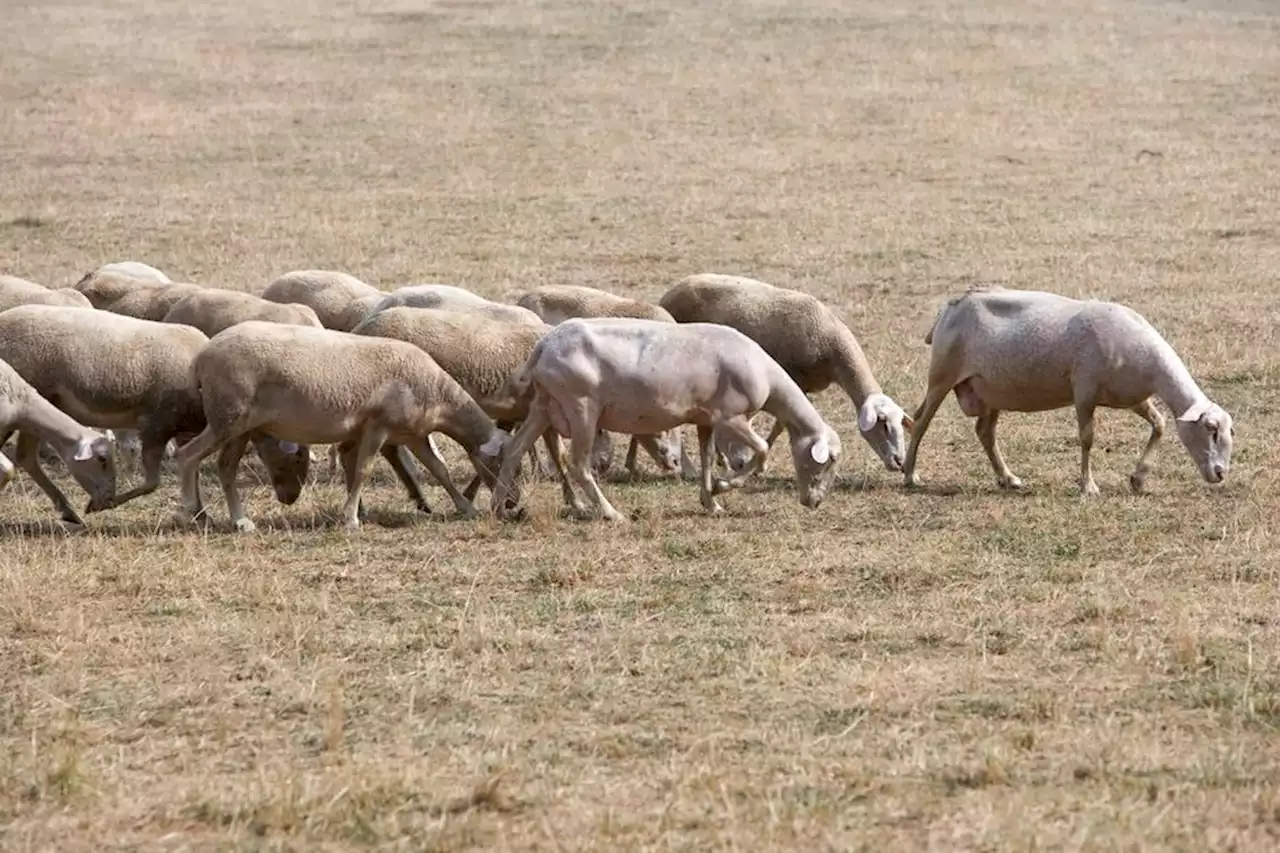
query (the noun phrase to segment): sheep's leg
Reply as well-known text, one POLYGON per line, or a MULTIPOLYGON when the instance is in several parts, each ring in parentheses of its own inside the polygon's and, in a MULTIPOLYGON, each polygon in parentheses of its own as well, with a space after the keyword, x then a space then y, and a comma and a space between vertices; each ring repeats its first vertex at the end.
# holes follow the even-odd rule
POLYGON ((88 511, 117 508, 135 499, 152 493, 159 488, 161 476, 161 469, 168 443, 168 437, 166 436, 161 440, 143 440, 141 447, 141 458, 144 480, 143 484, 116 496, 101 507, 91 507, 88 511))
POLYGON ((743 486, 749 478, 763 469, 769 450, 767 443, 751 427, 750 421, 744 418, 735 418, 720 423, 713 430, 713 453, 717 452, 715 446, 715 429, 719 429, 744 443, 753 451, 753 455, 745 466, 728 480, 720 479, 715 482, 714 490, 716 494, 743 486))
POLYGON ((412 472, 408 451, 402 446, 384 444, 380 450, 381 455, 388 463, 408 493, 418 510, 426 514, 431 514, 431 509, 419 482, 412 472))
POLYGON ((511 492, 511 488, 518 471, 520 461, 526 452, 533 448, 537 438, 551 427, 550 418, 544 404, 536 397, 525 420, 514 434, 505 450, 498 477, 491 492, 491 512, 501 517, 506 517, 510 514, 506 506, 511 492))
POLYGON ((460 514, 467 518, 474 518, 478 514, 474 504, 461 493, 453 482, 447 467, 430 440, 419 439, 406 445, 423 464, 435 480, 445 489, 460 514))
POLYGON ((632 479, 638 476, 638 451, 640 444, 640 440, 638 436, 632 435, 630 441, 627 454, 625 461, 625 467, 632 479))
POLYGON ((256 526, 246 515, 236 481, 240 463, 249 443, 249 434, 245 433, 235 437, 223 445, 217 460, 217 472, 227 506, 229 518, 237 532, 248 533, 255 531, 256 526))
POLYGON ((11 461, 2 453, 0 453, 0 489, 2 489, 12 481, 15 471, 15 467, 11 461))
POLYGON ((547 429, 542 436, 555 472, 559 476, 564 502, 576 513, 586 512, 586 508, 574 490, 567 468, 568 463, 564 448, 564 443, 558 432, 553 429, 547 429))
POLYGON ((356 448, 354 457, 344 473, 348 495, 342 511, 344 526, 349 529, 358 529, 361 525, 359 516, 363 486, 375 456, 386 440, 387 431, 379 426, 369 425, 365 429, 356 448))
POLYGON ((996 442, 996 427, 1000 410, 985 409, 978 417, 975 424, 975 431, 989 459, 995 473, 998 485, 1005 489, 1021 489, 1024 483, 1010 471, 996 442))
POLYGON ((911 432, 911 441, 903 468, 905 485, 913 487, 920 485, 920 480, 915 474, 916 461, 920 444, 932 419, 953 388, 950 383, 930 385, 924 400, 913 416, 914 426, 911 432))
POLYGON ((1150 470, 1148 460, 1150 455, 1162 437, 1165 426, 1165 419, 1149 397, 1146 401, 1130 409, 1150 424, 1152 428, 1151 434, 1139 458, 1135 469, 1129 479, 1130 489, 1135 493, 1143 491, 1146 477, 1150 470))
POLYGON ((329 450, 328 459, 329 463, 327 476, 330 481, 334 479, 337 473, 340 461, 340 449, 338 444, 331 444, 329 450))
POLYGON ((606 520, 624 523, 627 519, 613 507, 604 495, 591 470, 591 453, 595 427, 599 414, 593 401, 579 399, 573 408, 566 411, 569 416, 571 435, 571 449, 570 472, 577 483, 583 490, 598 515, 606 520))
POLYGON ((204 511, 199 490, 199 467, 202 460, 217 450, 224 440, 211 426, 207 426, 204 430, 176 451, 174 458, 179 467, 183 509, 187 520, 193 520, 200 516, 204 511))
POLYGON ((1088 497, 1100 494, 1099 488, 1093 478, 1091 470, 1090 455, 1094 437, 1094 406, 1090 403, 1077 402, 1076 406, 1081 454, 1080 483, 1082 497, 1088 497))
POLYGON ((82 528, 85 524, 65 496, 43 471, 39 462, 40 438, 21 430, 18 435, 16 456, 18 464, 52 501, 62 521, 70 528, 82 528))
POLYGON ((714 435, 712 427, 699 425, 697 431, 701 470, 700 499, 703 507, 710 514, 714 515, 722 512, 723 508, 715 498, 718 490, 713 487, 714 445, 714 435))

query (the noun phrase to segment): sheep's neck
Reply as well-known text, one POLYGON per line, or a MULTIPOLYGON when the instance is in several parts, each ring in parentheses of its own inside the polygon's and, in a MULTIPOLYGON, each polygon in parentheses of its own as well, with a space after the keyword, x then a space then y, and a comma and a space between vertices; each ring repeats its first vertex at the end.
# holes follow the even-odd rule
POLYGON ((850 398, 856 408, 860 409, 867 397, 873 394, 881 392, 881 387, 876 380, 860 345, 852 333, 844 324, 837 321, 839 331, 835 349, 836 357, 834 369, 834 379, 850 398))
POLYGON ((85 434, 86 430, 83 426, 42 397, 34 394, 28 397, 25 405, 15 423, 16 428, 23 432, 31 432, 50 445, 61 455, 65 455, 66 451, 74 447, 85 434))
POLYGON ((1182 361, 1167 342, 1161 340, 1160 352, 1161 365, 1156 377, 1155 394, 1169 407, 1175 417, 1180 416, 1197 403, 1207 398, 1182 361))
POLYGON ((769 367, 771 392, 761 409, 772 415, 785 425, 793 437, 800 434, 820 434, 825 425, 820 415, 809 399, 795 382, 775 363, 771 363, 769 367))
POLYGON ((446 418, 439 428, 440 432, 459 443, 470 454, 474 454, 478 448, 491 438, 495 429, 494 423, 475 401, 469 401, 454 408, 450 416, 446 418))

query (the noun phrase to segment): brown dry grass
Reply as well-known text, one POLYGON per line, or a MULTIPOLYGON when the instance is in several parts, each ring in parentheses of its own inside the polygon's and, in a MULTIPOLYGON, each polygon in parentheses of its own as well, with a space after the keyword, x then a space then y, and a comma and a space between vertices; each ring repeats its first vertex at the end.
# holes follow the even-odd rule
POLYGON ((1237 464, 1225 489, 1204 487, 1176 441, 1165 440, 1147 497, 1129 497, 1123 483, 1145 433, 1130 414, 1102 415, 1097 503, 1078 501, 1071 414, 1009 416, 1001 427, 1011 465, 1034 486, 1029 495, 998 494, 969 424, 949 402, 929 434, 920 469, 932 488, 909 496, 857 438, 850 408, 834 391, 818 399, 849 448, 843 488, 816 513, 795 503, 782 455, 765 485, 729 496, 726 518, 701 518, 694 489, 656 480, 607 487, 639 519, 625 531, 556 519, 554 485, 533 487, 534 520, 522 525, 416 518, 383 471, 370 502, 380 521, 351 536, 332 528, 339 493, 323 482, 285 511, 254 489, 255 537, 174 532, 167 521, 177 488, 93 520, 90 534, 52 534, 47 502, 21 477, 0 500, 0 844, 5 850, 196 849, 905 849, 1272 850, 1280 833, 1280 614, 1274 546, 1277 362, 1280 20, 1265 2, 886 2, 598 3, 431 0, 409 3, 4 3, 0 61, 0 270, 63 286, 102 262, 134 257, 191 280, 250 289, 293 267, 341 267, 383 286, 442 279, 500 296, 527 284, 578 281, 654 298, 679 275, 738 271, 828 298, 858 333, 888 391, 911 408, 923 393, 924 333, 940 300, 976 280, 1120 299, 1147 313, 1239 423, 1237 464))

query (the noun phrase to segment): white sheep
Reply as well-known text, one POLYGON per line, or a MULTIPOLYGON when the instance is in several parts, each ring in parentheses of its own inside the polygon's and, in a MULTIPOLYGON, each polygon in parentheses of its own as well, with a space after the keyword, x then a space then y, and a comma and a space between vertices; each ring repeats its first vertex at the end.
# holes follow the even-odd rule
MULTIPOLYGON (((343 511, 344 524, 350 528, 360 527, 361 491, 375 454, 382 452, 412 495, 418 484, 404 471, 400 447, 408 448, 441 484, 463 514, 475 515, 475 507, 458 492, 429 437, 439 431, 465 447, 476 470, 491 488, 508 437, 467 393, 426 352, 407 342, 306 327, 248 320, 219 333, 200 351, 192 366, 192 384, 199 390, 208 426, 195 439, 178 449, 184 510, 191 519, 203 513, 197 477, 200 460, 221 449, 217 467, 231 519, 237 531, 249 532, 255 528, 244 512, 236 486, 236 470, 248 436, 262 433, 300 444, 340 444, 348 495, 343 511)), ((420 509, 430 511, 420 493, 413 496, 420 509)))
MULTIPOLYGON (((525 292, 517 298, 516 304, 535 313, 548 325, 554 326, 567 319, 579 317, 607 317, 648 319, 656 321, 674 323, 674 318, 663 308, 641 300, 624 297, 599 289, 573 285, 544 285, 525 292)), ((624 465, 633 477, 639 474, 637 449, 642 446, 665 473, 679 471, 682 477, 693 477, 697 472, 684 449, 680 430, 676 429, 656 436, 632 436, 624 465)))
MULTIPOLYGON (((70 527, 83 527, 83 522, 60 489, 47 476, 40 467, 37 451, 41 441, 53 448, 75 479, 90 496, 88 512, 107 506, 115 496, 116 476, 110 442, 104 434, 84 426, 60 410, 42 396, 7 362, 0 360, 0 446, 13 432, 18 431, 17 461, 52 501, 63 523, 70 527)), ((0 453, 0 489, 9 484, 14 474, 14 467, 7 457, 0 453)))
POLYGON ((519 306, 494 302, 462 288, 441 284, 421 284, 402 287, 388 294, 377 303, 372 313, 376 313, 396 307, 441 308, 486 316, 491 319, 539 327, 545 324, 537 314, 519 306))
MULTIPOLYGON (((806 394, 822 392, 834 382, 844 390, 855 406, 859 431, 890 472, 902 469, 906 432, 912 428, 912 420, 896 402, 883 393, 855 336, 830 308, 811 295, 743 277, 715 274, 700 274, 684 278, 669 289, 659 302, 679 323, 699 322, 722 324, 737 329, 757 342, 788 374, 806 394)), ((776 422, 765 443, 770 448, 784 427, 776 422)))
POLYGON ((74 285, 74 289, 86 296, 94 307, 103 308, 140 285, 170 283, 169 277, 161 271, 144 263, 132 261, 124 261, 106 264, 86 274, 74 285))
MULTIPOLYGON (((509 383, 510 377, 524 366, 537 343, 552 328, 545 325, 537 327, 494 320, 486 316, 463 313, 451 310, 399 307, 376 313, 354 329, 353 334, 402 340, 419 347, 463 387, 500 426, 507 428, 526 419, 533 389, 522 395, 513 395, 509 383)), ((559 435, 548 429, 543 436, 546 448, 564 489, 569 489, 559 435)), ((613 449, 607 432, 596 433, 593 449, 593 470, 605 470, 613 449)), ((469 500, 473 498, 481 483, 477 475, 462 493, 469 500)))
POLYGON ((305 304, 273 302, 249 293, 217 289, 202 288, 176 301, 163 318, 163 322, 185 324, 199 329, 210 337, 233 325, 250 320, 254 320, 320 328, 321 324, 314 310, 305 304))
POLYGON ((388 294, 345 272, 326 270, 298 270, 283 274, 266 286, 261 298, 280 303, 299 303, 312 307, 323 327, 342 331, 350 331, 374 309, 388 294))
POLYGON ((19 305, 30 304, 41 304, 74 307, 91 307, 89 300, 76 290, 68 288, 58 289, 51 289, 35 282, 9 275, 0 275, 0 311, 19 305))
POLYGON ((162 322, 174 305, 189 296, 206 290, 203 286, 187 282, 178 282, 163 284, 151 282, 136 282, 129 290, 117 298, 100 306, 101 309, 112 313, 155 322, 162 322))
POLYGON ((587 466, 586 450, 596 429, 635 434, 653 433, 691 422, 697 426, 701 460, 701 503, 710 514, 722 511, 714 496, 738 483, 712 480, 713 430, 718 427, 736 433, 739 440, 754 444, 756 465, 764 460, 765 442, 749 428, 748 417, 761 409, 774 415, 789 432, 802 505, 816 508, 833 484, 841 449, 839 438, 792 379, 760 346, 739 331, 719 324, 674 324, 642 319, 593 318, 568 320, 556 326, 538 343, 523 370, 511 380, 514 394, 531 384, 536 391, 529 415, 516 435, 493 495, 493 511, 503 513, 509 504, 507 489, 513 486, 517 467, 511 461, 549 427, 572 439, 571 475, 593 506, 584 508, 575 500, 570 505, 574 510, 614 521, 626 520, 607 501, 587 466))
MULTIPOLYGON (((144 484, 89 510, 114 508, 154 491, 159 486, 161 461, 168 440, 194 435, 205 427, 203 406, 189 379, 192 361, 209 340, 201 331, 187 326, 147 321, 86 308, 27 305, 0 312, 0 356, 53 405, 87 427, 138 430, 141 437, 144 484)), ((306 473, 306 461, 301 449, 254 435, 255 448, 266 465, 279 501, 289 505, 299 496, 306 473)))
POLYGON ((1036 412, 1075 406, 1081 450, 1080 487, 1084 496, 1098 495, 1090 464, 1096 407, 1128 408, 1151 424, 1151 434, 1128 481, 1133 492, 1142 491, 1149 470, 1148 459, 1163 433, 1165 420, 1152 401, 1159 397, 1175 414, 1177 432, 1207 482, 1222 482, 1228 472, 1233 439, 1231 416, 1204 394, 1172 347, 1144 317, 1124 305, 1096 300, 1078 300, 1046 292, 1011 290, 1000 287, 976 287, 946 303, 924 341, 932 346, 927 394, 915 415, 916 426, 904 466, 906 484, 919 485, 915 472, 918 450, 929 423, 952 390, 964 415, 977 418, 975 430, 1002 488, 1022 488, 1022 481, 1010 471, 996 444, 995 429, 1000 411, 1036 412))

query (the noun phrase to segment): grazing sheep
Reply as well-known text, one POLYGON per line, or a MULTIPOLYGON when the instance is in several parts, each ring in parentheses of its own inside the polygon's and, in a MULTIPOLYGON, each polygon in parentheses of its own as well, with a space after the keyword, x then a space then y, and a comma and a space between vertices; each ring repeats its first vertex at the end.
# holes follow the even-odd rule
POLYGON ((0 275, 0 311, 19 305, 30 304, 40 304, 73 307, 91 307, 89 300, 77 291, 67 288, 54 290, 37 283, 13 276, 0 275))
MULTIPOLYGON (((484 316, 456 312, 451 310, 398 307, 377 313, 356 327, 354 334, 407 341, 425 351, 500 425, 510 425, 526 419, 533 390, 519 396, 513 395, 508 383, 511 376, 524 366, 538 341, 550 330, 549 326, 536 327, 497 321, 484 316)), ((545 445, 565 490, 570 488, 563 468, 563 458, 559 434, 549 428, 543 435, 545 445)), ((593 456, 611 455, 611 442, 606 432, 596 434, 593 456)), ((473 498, 480 484, 478 475, 462 492, 468 500, 473 498)), ((593 469, 600 469, 593 458, 593 469)), ((566 500, 573 494, 567 490, 566 500)))
MULTIPOLYGON (((0 360, 0 445, 15 431, 19 432, 17 462, 50 498, 64 523, 70 526, 81 527, 83 522, 60 489, 46 476, 39 464, 37 449, 42 441, 53 448, 76 480, 90 497, 88 512, 106 506, 115 496, 116 478, 110 442, 106 436, 77 422, 43 397, 7 362, 0 360)), ((0 453, 0 489, 13 478, 14 466, 0 453)))
POLYGON ((127 292, 118 298, 99 307, 112 313, 155 322, 162 322, 172 307, 185 298, 207 288, 191 283, 182 282, 165 284, 149 283, 137 283, 127 292))
POLYGON ((440 284, 422 284, 402 287, 385 296, 375 307, 372 313, 376 313, 396 307, 431 308, 441 308, 485 316, 495 320, 540 327, 545 324, 534 312, 516 305, 493 302, 462 288, 440 284))
POLYGON ((1077 300, 1046 292, 980 286, 947 302, 924 341, 932 346, 927 395, 915 415, 916 425, 903 471, 908 485, 918 485, 915 469, 919 445, 939 406, 953 390, 964 415, 977 418, 976 432, 1002 488, 1022 488, 1022 481, 1009 470, 996 444, 995 431, 1000 411, 1037 412, 1075 406, 1081 450, 1080 487, 1084 496, 1099 494, 1090 469, 1096 407, 1127 408, 1151 424, 1151 434, 1128 481, 1133 492, 1142 491, 1149 470, 1148 459, 1163 433, 1165 420, 1152 401, 1160 398, 1174 413, 1177 432, 1206 482, 1223 482, 1229 469, 1233 438, 1233 418, 1204 394, 1172 347, 1144 317, 1124 305, 1096 300, 1077 300))
MULTIPOLYGON (((189 378, 192 361, 209 339, 198 330, 187 326, 146 321, 91 309, 32 305, 13 308, 0 314, 0 356, 53 405, 84 425, 100 428, 130 428, 140 431, 144 484, 89 510, 115 508, 158 488, 163 450, 170 439, 193 435, 205 427, 202 403, 189 378)), ((298 498, 306 472, 306 454, 303 449, 254 435, 255 447, 270 473, 278 500, 288 505, 298 498)))
POLYGON ((261 294, 264 299, 279 303, 298 303, 312 307, 323 327, 342 331, 351 331, 387 294, 353 276, 343 272, 324 270, 300 270, 284 274, 272 281, 261 294))
MULTIPOLYGON (((196 474, 200 460, 221 449, 218 468, 230 516, 237 531, 253 531, 254 525, 245 515, 234 480, 247 436, 260 432, 303 444, 340 444, 348 496, 343 512, 346 527, 360 527, 361 493, 374 455, 380 451, 412 494, 418 486, 403 468, 399 445, 409 448, 441 484, 463 514, 475 515, 475 507, 458 492, 429 438, 432 432, 440 431, 465 447, 476 470, 491 488, 508 437, 467 393, 426 352, 406 342, 315 328, 250 321, 232 327, 212 338, 192 363, 192 384, 199 390, 208 424, 202 433, 178 451, 184 510, 193 518, 203 512, 196 474)), ((430 512, 419 490, 414 498, 420 509, 430 512)))
POLYGON ((199 289, 176 302, 163 318, 163 322, 189 325, 199 329, 210 337, 235 324, 252 320, 321 328, 321 324, 314 310, 306 305, 295 303, 284 304, 273 302, 249 293, 216 289, 199 289))
MULTIPOLYGON (((757 465, 764 460, 765 442, 749 428, 747 417, 762 409, 774 415, 789 432, 802 505, 818 507, 833 483, 841 449, 838 434, 826 424, 800 388, 761 347, 745 335, 727 326, 701 323, 673 324, 641 319, 569 319, 553 328, 537 345, 525 366, 512 380, 512 391, 520 394, 530 383, 536 391, 528 417, 516 435, 493 495, 493 511, 503 513, 516 472, 513 460, 550 426, 573 440, 570 473, 594 506, 588 512, 616 522, 626 519, 608 503, 587 466, 586 450, 590 438, 598 428, 633 434, 649 434, 687 423, 696 424, 701 455, 701 503, 709 513, 722 511, 714 496, 740 483, 752 470, 734 482, 712 481, 713 428, 735 432, 738 439, 755 445, 757 465)), ((580 513, 584 509, 574 500, 570 505, 580 513)))
MULTIPOLYGON (((554 326, 567 319, 582 317, 638 318, 671 323, 676 322, 665 309, 646 302, 619 296, 599 289, 572 285, 545 285, 523 293, 515 303, 535 313, 548 325, 554 326)), ((658 436, 641 437, 631 436, 625 466, 633 477, 639 474, 637 450, 642 445, 665 473, 680 471, 682 478, 695 476, 696 472, 684 449, 680 430, 676 429, 658 436)))
POLYGON ((140 284, 170 284, 170 278, 161 271, 141 262, 126 261, 107 264, 87 274, 73 288, 87 297, 94 307, 102 308, 120 298, 140 284))
MULTIPOLYGON (((890 471, 901 470, 904 454, 905 432, 911 429, 912 421, 897 403, 883 393, 854 334, 824 303, 807 294, 743 277, 713 274, 687 276, 669 289, 659 302, 678 322, 716 323, 733 327, 757 342, 788 374, 806 394, 821 392, 834 382, 846 392, 857 410, 859 431, 890 471)), ((776 422, 766 442, 770 448, 784 427, 776 422)))

